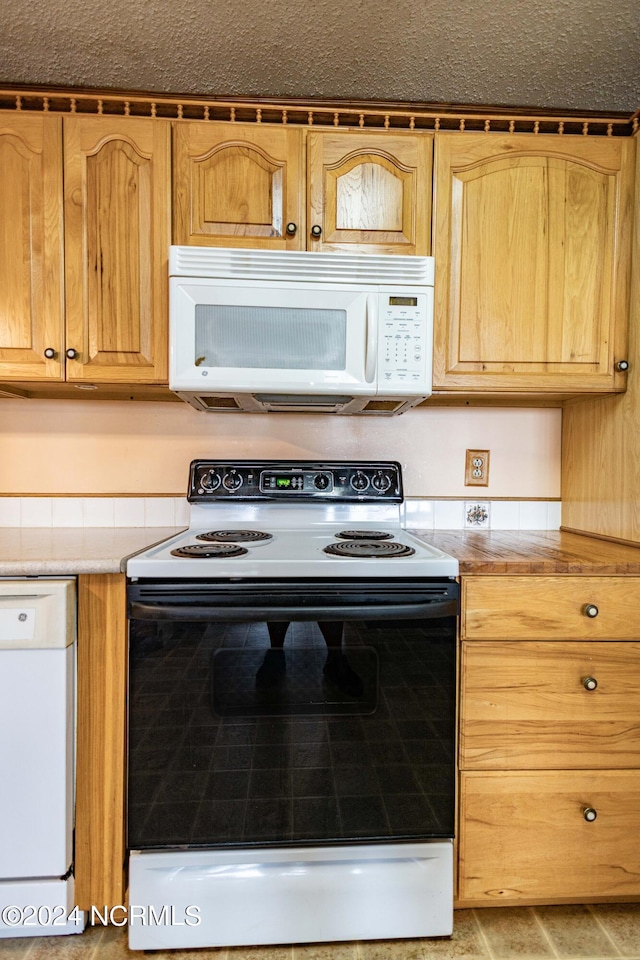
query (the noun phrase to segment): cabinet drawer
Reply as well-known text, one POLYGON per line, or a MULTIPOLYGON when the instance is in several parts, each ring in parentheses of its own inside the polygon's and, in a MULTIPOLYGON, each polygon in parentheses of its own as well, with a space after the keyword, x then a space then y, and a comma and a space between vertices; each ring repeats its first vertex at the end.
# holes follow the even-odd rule
POLYGON ((640 608, 640 577, 569 577, 489 576, 463 579, 461 636, 466 639, 574 639, 627 640, 638 639, 639 632, 638 615, 640 608))
POLYGON ((567 773, 466 773, 461 775, 461 814, 459 899, 465 903, 506 902, 559 899, 567 901, 593 897, 640 896, 640 833, 638 829, 638 810, 640 806, 640 772, 612 771, 593 774, 587 771, 567 773), (595 810, 598 817, 590 823, 585 817, 585 809, 595 810))
POLYGON ((482 642, 464 643, 463 652, 461 725, 461 767, 469 769, 537 769, 637 767, 640 755, 640 642, 482 642))

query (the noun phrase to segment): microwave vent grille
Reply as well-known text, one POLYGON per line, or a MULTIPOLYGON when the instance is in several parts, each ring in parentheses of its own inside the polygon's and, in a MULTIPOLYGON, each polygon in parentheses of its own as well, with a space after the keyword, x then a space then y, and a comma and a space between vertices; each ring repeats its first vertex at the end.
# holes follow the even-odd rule
POLYGON ((180 277, 213 277, 238 280, 273 280, 282 282, 311 281, 330 283, 344 283, 420 285, 432 286, 434 282, 434 261, 431 257, 359 254, 334 254, 299 251, 246 250, 229 248, 170 246, 169 275, 180 277))

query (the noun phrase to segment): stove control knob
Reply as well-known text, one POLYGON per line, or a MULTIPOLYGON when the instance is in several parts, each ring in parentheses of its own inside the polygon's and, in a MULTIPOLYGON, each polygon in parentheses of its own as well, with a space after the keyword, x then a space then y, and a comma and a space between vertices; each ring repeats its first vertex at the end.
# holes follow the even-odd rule
POLYGON ((356 491, 360 492, 366 490, 369 485, 369 479, 363 471, 357 470, 350 479, 350 486, 356 491))
POLYGON ((314 485, 317 490, 322 491, 326 490, 330 484, 330 479, 328 475, 323 473, 315 475, 314 481, 314 485))
POLYGON ((391 485, 391 479, 388 474, 387 474, 382 471, 376 471, 373 476, 371 482, 375 490, 381 493, 387 492, 391 485))
POLYGON ((212 492, 220 486, 221 480, 219 475, 215 470, 210 470, 203 473, 200 479, 200 484, 203 489, 204 487, 205 492, 212 492))
POLYGON ((243 479, 240 473, 235 469, 231 469, 223 478, 222 483, 225 488, 230 491, 234 491, 242 487, 243 479))

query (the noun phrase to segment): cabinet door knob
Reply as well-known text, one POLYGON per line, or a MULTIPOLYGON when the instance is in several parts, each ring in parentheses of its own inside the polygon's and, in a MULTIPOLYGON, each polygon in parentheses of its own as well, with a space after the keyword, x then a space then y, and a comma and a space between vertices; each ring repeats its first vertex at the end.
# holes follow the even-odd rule
POLYGON ((318 238, 321 236, 322 232, 322 228, 321 226, 316 224, 311 227, 311 234, 314 238, 318 238))
POLYGON ((50 359, 55 359, 56 355, 56 351, 53 347, 49 347, 44 350, 44 354, 45 358, 50 359))
POLYGON ((590 676, 588 676, 583 679, 583 684, 584 688, 588 691, 592 691, 596 689, 598 685, 597 680, 590 676))
POLYGON ((73 348, 68 348, 65 354, 68 359, 76 359, 78 356, 78 352, 73 348))
POLYGON ((597 812, 594 808, 590 807, 585 807, 583 813, 584 819, 588 822, 592 822, 596 820, 597 816, 597 812))
POLYGON ((583 609, 583 613, 590 618, 594 618, 598 616, 599 612, 598 607, 594 604, 586 604, 583 609))
POLYGON ((616 369, 621 372, 627 371, 629 367, 629 362, 626 360, 621 360, 616 363, 616 369))
POLYGON ((297 229, 297 224, 293 222, 289 222, 286 226, 286 231, 287 235, 292 236, 296 235, 297 229))

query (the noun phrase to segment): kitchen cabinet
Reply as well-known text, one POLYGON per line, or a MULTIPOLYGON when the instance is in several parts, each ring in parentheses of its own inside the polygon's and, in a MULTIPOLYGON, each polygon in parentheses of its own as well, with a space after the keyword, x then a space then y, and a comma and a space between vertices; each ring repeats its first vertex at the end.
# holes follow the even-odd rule
POLYGON ((174 244, 299 250, 415 254, 428 254, 430 232, 432 135, 352 131, 320 132, 281 125, 176 123, 174 134, 174 244))
POLYGON ((519 134, 444 133, 436 134, 434 249, 436 268, 434 356, 434 389, 438 391, 565 395, 624 390, 625 376, 616 365, 626 359, 629 299, 634 140, 625 138, 519 134))
POLYGON ((640 645, 635 614, 640 598, 640 577, 549 576, 480 576, 463 578, 461 631, 462 647, 460 731, 459 905, 548 902, 638 896, 640 892, 640 841, 637 830, 637 811, 640 800, 640 705, 637 694, 640 683, 640 645))
POLYGON ((64 138, 67 380, 77 382, 155 383, 166 381, 168 360, 167 341, 168 306, 167 293, 167 266, 170 237, 170 123, 157 118, 65 117, 64 138))
POLYGON ((62 118, 51 115, 29 115, 2 113, 0 117, 0 257, 0 380, 64 379, 64 367, 62 362, 64 339, 62 158, 62 118))
POLYGON ((0 380, 34 382, 161 383, 167 379, 167 262, 170 239, 170 123, 158 119, 6 114, 0 114, 0 174, 3 184, 0 212, 0 380))

